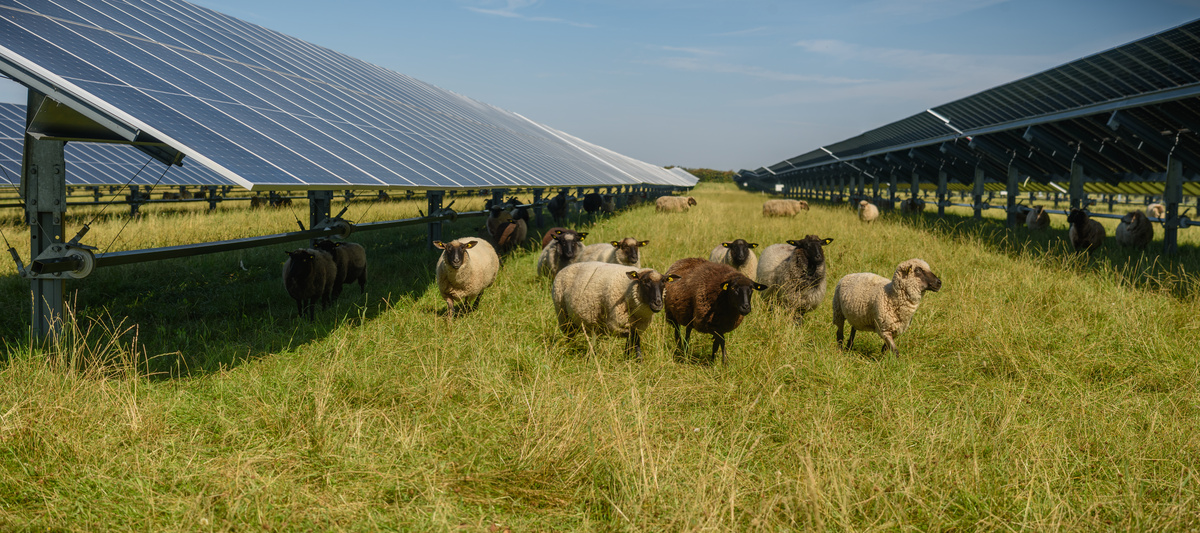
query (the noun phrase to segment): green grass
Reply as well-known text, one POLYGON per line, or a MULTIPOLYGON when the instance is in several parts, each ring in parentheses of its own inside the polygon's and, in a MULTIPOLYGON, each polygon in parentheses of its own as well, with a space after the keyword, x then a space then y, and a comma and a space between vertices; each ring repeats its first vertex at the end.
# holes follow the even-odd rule
MULTIPOLYGON (((1200 349, 1199 231, 1183 230, 1181 256, 1169 259, 1108 250, 1092 259, 1065 252, 1065 228, 1035 235, 953 212, 944 220, 887 213, 874 226, 861 225, 848 208, 818 204, 793 219, 761 219, 761 196, 703 184, 691 213, 666 215, 643 206, 594 225, 587 240, 649 239, 642 263, 662 271, 679 257, 704 256, 720 241, 743 237, 766 245, 811 234, 835 239, 826 249, 830 282, 847 273, 869 271, 887 275, 904 259, 921 256, 945 282, 941 293, 928 293, 896 355, 879 356, 877 335, 861 334, 852 353, 837 349, 828 302, 796 328, 788 314, 759 304, 729 339, 729 366, 676 363, 669 328, 658 318, 643 339, 643 363, 625 357, 622 338, 582 336, 567 342, 555 328, 547 281, 534 277, 535 252, 510 257, 476 313, 450 321, 432 280, 436 253, 425 251, 419 229, 355 234, 372 259, 368 296, 349 286, 335 309, 319 312, 316 323, 301 321, 278 280, 283 247, 103 270, 70 285, 76 319, 59 347, 29 346, 23 281, 2 266, 0 290, 10 316, 0 317, 5 361, 0 364, 0 529, 285 530, 531 530, 1188 530, 1200 527, 1200 349)), ((132 247, 190 242, 292 229, 290 214, 225 206, 212 216, 176 212, 148 215, 120 232, 132 247)), ((462 220, 446 230, 446 237, 473 233, 482 220, 462 220)), ((99 221, 94 232, 111 240, 124 220, 99 221)), ((702 335, 692 355, 706 355, 711 343, 702 335)), ((372 208, 366 219, 383 220, 387 204, 372 208)), ((2 231, 14 244, 22 229, 8 224, 2 231)))

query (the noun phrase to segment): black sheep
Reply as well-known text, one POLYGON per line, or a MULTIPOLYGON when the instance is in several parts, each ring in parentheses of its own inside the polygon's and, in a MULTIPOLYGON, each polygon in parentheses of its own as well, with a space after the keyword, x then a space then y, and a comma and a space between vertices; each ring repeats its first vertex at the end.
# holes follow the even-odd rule
POLYGON ((328 307, 336 273, 336 266, 331 255, 325 251, 309 248, 284 253, 289 256, 283 267, 283 282, 289 295, 296 300, 298 312, 301 317, 307 315, 310 320, 315 319, 315 304, 320 299, 323 309, 328 307))

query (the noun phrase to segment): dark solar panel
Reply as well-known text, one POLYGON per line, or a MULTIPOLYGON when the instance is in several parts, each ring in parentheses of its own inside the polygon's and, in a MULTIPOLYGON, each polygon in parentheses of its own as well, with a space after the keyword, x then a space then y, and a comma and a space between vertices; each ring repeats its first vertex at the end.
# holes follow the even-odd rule
POLYGON ((11 51, 0 66, 16 76, 23 69, 64 96, 68 106, 81 101, 134 131, 141 131, 188 155, 191 164, 202 163, 224 177, 249 188, 477 188, 515 186, 574 186, 675 183, 680 177, 661 168, 595 149, 587 149, 525 118, 400 74, 219 13, 177 0, 62 0, 55 3, 0 0, 0 45, 11 51))

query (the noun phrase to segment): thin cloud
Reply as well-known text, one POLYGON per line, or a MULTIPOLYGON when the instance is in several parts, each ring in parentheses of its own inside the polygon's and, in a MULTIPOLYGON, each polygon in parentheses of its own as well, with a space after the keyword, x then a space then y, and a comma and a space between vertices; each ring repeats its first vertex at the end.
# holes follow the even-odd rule
POLYGON ((1027 55, 985 55, 938 53, 898 48, 867 47, 836 40, 804 40, 796 42, 796 46, 807 52, 828 56, 843 62, 858 62, 884 66, 908 71, 914 74, 935 74, 956 79, 983 79, 999 81, 1008 81, 1069 60, 1066 56, 1062 57, 1027 55))
POLYGON ((537 22, 557 23, 569 25, 582 28, 593 28, 597 26, 587 23, 582 23, 554 17, 530 16, 517 12, 520 10, 532 7, 540 3, 536 0, 507 0, 505 7, 501 8, 488 8, 467 6, 466 9, 477 13, 494 16, 537 22))
POLYGON ((923 21, 944 19, 1010 1, 1008 0, 873 0, 862 4, 858 8, 864 16, 893 19, 898 18, 923 20, 923 21))
POLYGON ((818 75, 796 74, 775 71, 755 66, 743 65, 723 62, 709 61, 699 57, 669 57, 644 62, 647 63, 677 70, 746 76, 776 81, 795 82, 804 82, 841 85, 865 83, 872 80, 818 75))

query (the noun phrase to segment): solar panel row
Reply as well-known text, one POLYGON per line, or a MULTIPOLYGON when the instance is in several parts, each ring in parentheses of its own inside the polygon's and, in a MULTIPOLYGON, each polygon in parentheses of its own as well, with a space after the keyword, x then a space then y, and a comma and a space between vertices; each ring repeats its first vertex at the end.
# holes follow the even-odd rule
POLYGON ((56 1, 0 0, 0 68, 20 81, 52 88, 69 105, 96 108, 110 119, 158 139, 229 180, 251 189, 461 188, 678 184, 678 177, 658 167, 596 149, 586 149, 563 134, 512 113, 283 34, 178 0, 60 0, 56 1))

